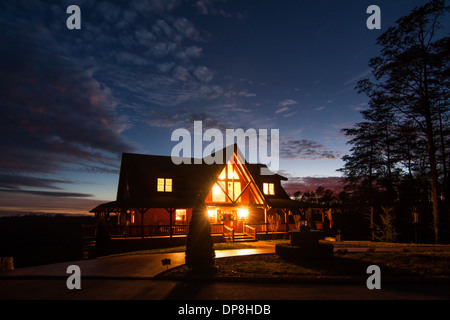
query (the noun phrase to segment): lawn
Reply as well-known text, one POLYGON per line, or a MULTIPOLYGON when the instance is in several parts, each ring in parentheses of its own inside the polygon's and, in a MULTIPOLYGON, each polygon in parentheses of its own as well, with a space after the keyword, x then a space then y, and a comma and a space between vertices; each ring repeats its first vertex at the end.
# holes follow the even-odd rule
MULTIPOLYGON (((217 259, 215 269, 210 276, 214 278, 246 278, 285 279, 299 278, 354 277, 367 278, 367 267, 374 264, 379 266, 383 276, 397 277, 402 276, 423 276, 446 277, 450 276, 450 252, 360 252, 358 253, 349 253, 335 254, 333 258, 328 260, 306 261, 299 262, 285 261, 275 254, 241 256, 217 259)), ((186 266, 181 266, 162 273, 159 278, 189 278, 193 275, 186 266)))

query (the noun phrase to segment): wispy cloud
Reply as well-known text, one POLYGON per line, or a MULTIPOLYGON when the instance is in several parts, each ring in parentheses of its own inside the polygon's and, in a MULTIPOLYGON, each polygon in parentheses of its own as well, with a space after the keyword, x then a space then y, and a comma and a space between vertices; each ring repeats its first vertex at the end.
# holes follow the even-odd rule
POLYGON ((284 107, 277 109, 275 112, 276 114, 288 111, 291 109, 288 107, 284 107))
POLYGON ((292 99, 287 99, 282 101, 277 105, 281 106, 285 106, 298 104, 296 103, 298 102, 292 99))
POLYGON ((334 160, 340 158, 340 153, 335 151, 329 150, 324 146, 315 141, 310 140, 306 139, 299 139, 291 137, 280 137, 280 158, 287 160, 315 160, 330 159, 334 160))
POLYGON ((369 68, 365 70, 356 75, 349 79, 345 82, 344 81, 344 86, 351 85, 349 84, 354 84, 358 81, 366 77, 372 73, 372 70, 369 68))
POLYGON ((299 177, 293 176, 288 173, 281 173, 290 179, 286 182, 282 184, 287 193, 291 195, 297 191, 306 192, 311 192, 316 190, 320 186, 326 189, 332 189, 335 193, 341 191, 343 186, 341 177, 332 176, 330 177, 299 177))

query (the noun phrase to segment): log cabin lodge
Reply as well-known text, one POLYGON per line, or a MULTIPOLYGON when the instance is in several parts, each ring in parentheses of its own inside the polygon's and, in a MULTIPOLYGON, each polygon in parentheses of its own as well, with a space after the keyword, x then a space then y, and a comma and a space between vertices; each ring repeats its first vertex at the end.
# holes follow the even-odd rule
MULTIPOLYGON (((293 228, 292 214, 305 213, 308 208, 298 201, 292 200, 283 188, 280 182, 288 179, 278 174, 261 175, 261 169, 266 165, 246 163, 236 144, 222 150, 223 160, 222 165, 203 160, 201 164, 174 164, 170 156, 159 156, 125 153, 122 156, 116 200, 102 204, 91 210, 98 220, 103 219, 107 220, 111 237, 127 238, 164 236, 169 237, 188 235, 189 222, 196 199, 202 196, 207 208, 207 214, 211 227, 211 234, 222 235, 225 240, 237 241, 240 235, 243 239, 257 240, 258 236, 274 231, 285 232, 293 228), (273 230, 272 216, 280 219, 277 230, 273 230), (231 156, 227 159, 227 154, 231 156)), ((322 213, 322 223, 324 218, 324 211, 322 213)))

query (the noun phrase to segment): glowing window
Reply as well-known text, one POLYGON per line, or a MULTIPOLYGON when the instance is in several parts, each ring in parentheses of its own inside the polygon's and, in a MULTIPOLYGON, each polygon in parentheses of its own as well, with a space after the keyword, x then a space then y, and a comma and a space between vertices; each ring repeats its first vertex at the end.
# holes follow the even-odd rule
POLYGON ((165 192, 172 192, 172 179, 165 179, 165 192))
POLYGON ((176 212, 175 220, 178 221, 182 222, 186 221, 186 209, 177 209, 176 212))
POLYGON ((238 180, 240 179, 238 173, 233 164, 229 163, 228 163, 219 176, 220 181, 221 180, 225 180, 226 178, 230 180, 238 180))
MULTIPOLYGON (((229 197, 235 201, 239 196, 241 193, 241 183, 239 182, 228 182, 228 193, 229 197)), ((240 202, 241 198, 240 198, 236 201, 239 202, 240 202)))
POLYGON ((158 178, 157 181, 157 191, 160 192, 172 192, 172 179, 166 178, 158 178))
POLYGON ((212 201, 215 202, 225 202, 225 194, 222 189, 222 188, 225 189, 225 184, 226 183, 218 181, 214 186, 212 192, 212 201), (219 185, 220 183, 220 187, 219 185))
POLYGON ((263 183, 263 190, 264 194, 269 195, 274 195, 274 184, 272 183, 263 183))

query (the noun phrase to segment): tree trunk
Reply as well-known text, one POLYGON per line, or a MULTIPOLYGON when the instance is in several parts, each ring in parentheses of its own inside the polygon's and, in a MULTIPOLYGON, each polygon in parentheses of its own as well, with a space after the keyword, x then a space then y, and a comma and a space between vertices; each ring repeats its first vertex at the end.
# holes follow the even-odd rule
POLYGON ((432 204, 433 224, 434 230, 435 242, 436 244, 440 242, 439 225, 439 212, 438 189, 438 178, 435 149, 433 135, 431 116, 429 108, 428 108, 425 115, 426 121, 427 150, 429 157, 431 175, 430 178, 431 196, 432 204))

